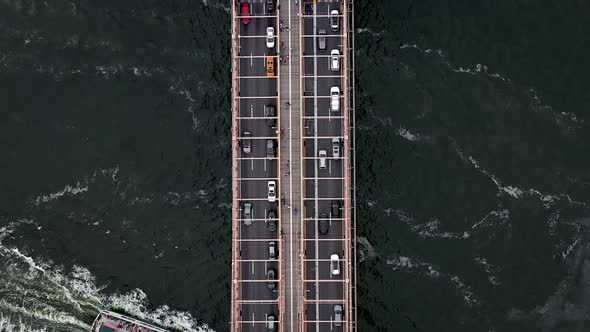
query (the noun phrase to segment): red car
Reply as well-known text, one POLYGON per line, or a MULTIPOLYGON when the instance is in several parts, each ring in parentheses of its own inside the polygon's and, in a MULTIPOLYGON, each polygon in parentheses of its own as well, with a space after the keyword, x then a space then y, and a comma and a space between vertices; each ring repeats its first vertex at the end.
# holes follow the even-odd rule
MULTIPOLYGON (((244 2, 242 5, 242 15, 250 15, 249 7, 249 3, 248 2, 244 2)), ((242 20, 243 24, 247 24, 250 22, 250 18, 248 17, 242 17, 242 20)))

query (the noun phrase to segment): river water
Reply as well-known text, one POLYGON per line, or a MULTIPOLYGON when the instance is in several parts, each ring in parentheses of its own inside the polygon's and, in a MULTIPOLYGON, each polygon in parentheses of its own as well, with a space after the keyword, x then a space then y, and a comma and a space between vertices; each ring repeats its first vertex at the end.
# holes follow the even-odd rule
MULTIPOLYGON (((357 0, 356 34, 359 282, 359 331, 587 331, 590 327, 590 249, 588 227, 590 223, 590 116, 588 44, 590 5, 583 1, 478 1, 468 2, 357 0)), ((100 308, 119 308, 150 321, 188 331, 227 331, 229 326, 230 232, 230 132, 229 11, 227 1, 208 0, 46 1, 0 0, 0 248, 0 331, 86 331, 100 308)))

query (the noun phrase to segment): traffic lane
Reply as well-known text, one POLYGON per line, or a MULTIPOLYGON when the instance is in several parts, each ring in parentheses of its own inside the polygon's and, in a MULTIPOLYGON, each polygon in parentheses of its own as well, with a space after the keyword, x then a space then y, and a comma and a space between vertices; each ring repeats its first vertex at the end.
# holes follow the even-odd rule
MULTIPOLYGON (((314 117, 312 116, 335 118, 342 118, 343 114, 342 109, 342 105, 343 99, 341 95, 341 104, 340 110, 335 112, 330 110, 330 97, 327 95, 322 95, 324 96, 313 98, 312 96, 304 98, 304 113, 306 117, 314 117), (314 114, 314 100, 317 100, 317 114, 314 114)), ((330 87, 327 87, 328 93, 330 87)))
MULTIPOLYGON (((278 96, 277 80, 276 75, 275 77, 259 78, 240 78, 239 87, 240 91, 239 92, 240 97, 270 97, 270 98, 278 96)), ((275 71, 276 69, 276 65, 275 63, 275 71)))
MULTIPOLYGON (((248 225, 245 225, 242 219, 240 234, 240 239, 276 239, 277 237, 276 231, 272 232, 268 231, 267 226, 267 214, 270 209, 274 209, 276 211, 278 205, 270 203, 264 204, 251 201, 252 205, 253 214, 257 220, 253 220, 252 224, 248 225)), ((245 200, 241 202, 242 204, 249 201, 245 200)))
MULTIPOLYGON (((278 163, 276 157, 272 158, 266 158, 266 156, 258 156, 265 159, 245 159, 240 160, 240 177, 245 179, 258 178, 277 178, 278 170, 278 163)), ((247 185, 246 181, 253 181, 251 180, 242 180, 244 181, 243 185, 247 185)), ((252 155, 245 155, 249 158, 255 157, 252 155)))
POLYGON ((269 283, 265 281, 266 282, 246 282, 242 283, 242 300, 260 300, 265 301, 278 299, 278 285, 273 287, 275 288, 271 290, 268 286, 269 283))
MULTIPOLYGON (((342 313, 343 321, 347 320, 346 319, 345 312, 344 301, 333 301, 333 303, 320 303, 319 306, 318 320, 326 322, 324 323, 319 323, 327 328, 331 328, 336 331, 340 330, 341 331, 344 326, 344 322, 342 327, 338 327, 334 326, 334 305, 338 305, 342 306, 343 311, 342 313)), ((320 331, 324 331, 322 328, 320 331)))
POLYGON ((266 274, 268 267, 269 262, 240 262, 241 280, 257 280, 266 281, 266 274))
POLYGON ((316 224, 319 228, 319 220, 322 219, 326 220, 328 225, 328 230, 326 234, 322 234, 317 231, 317 238, 323 241, 319 243, 323 243, 327 240, 333 240, 337 241, 343 238, 342 224, 343 225, 341 218, 331 218, 329 214, 330 211, 320 211, 318 215, 322 213, 326 214, 326 218, 320 218, 308 220, 305 221, 306 225, 305 230, 305 239, 312 241, 316 238, 316 224))
MULTIPOLYGON (((342 143, 343 133, 343 128, 342 124, 343 120, 339 118, 316 118, 317 126, 317 137, 327 137, 338 138, 342 143)), ((330 139, 330 146, 332 142, 330 139)))
MULTIPOLYGON (((272 234, 265 235, 265 239, 268 239, 268 241, 242 241, 240 246, 241 252, 241 259, 254 260, 262 260, 272 262, 276 259, 270 258, 269 251, 269 242, 275 242, 275 246, 278 245, 276 237, 276 231, 274 232, 268 232, 272 234)), ((264 221, 259 221, 258 223, 264 225, 264 221)), ((266 228, 266 224, 264 227, 266 228)))
POLYGON ((316 174, 310 171, 316 167, 313 161, 308 159, 306 162, 306 170, 304 174, 306 178, 305 180, 304 187, 305 192, 304 197, 310 199, 316 197, 315 189, 316 183, 316 176, 317 178, 318 194, 320 198, 337 197, 341 197, 336 195, 324 196, 326 192, 322 190, 322 187, 335 185, 336 184, 328 181, 343 181, 340 179, 327 179, 330 178, 342 178, 342 165, 341 161, 337 160, 328 159, 327 164, 327 169, 318 170, 316 174))
POLYGON ((339 280, 336 282, 319 282, 319 289, 318 296, 320 300, 334 300, 336 301, 344 299, 344 280, 339 280))
MULTIPOLYGON (((330 254, 337 253, 342 257, 340 248, 333 248, 327 256, 322 256, 322 252, 320 252, 320 260, 317 261, 318 271, 318 280, 343 280, 342 262, 340 262, 340 267, 341 273, 338 275, 332 275, 330 268, 330 261, 329 263, 330 254)), ((309 257, 305 258, 310 260, 306 262, 306 280, 316 280, 316 260, 309 257)), ((330 249, 323 249, 323 244, 318 248, 324 252, 330 249)), ((307 248, 309 253, 309 246, 308 248, 307 248)), ((340 247, 343 245, 341 243, 340 247)))
POLYGON ((332 254, 338 254, 342 260, 344 240, 342 239, 338 240, 322 241, 317 240, 313 238, 310 238, 309 241, 305 241, 305 258, 311 261, 306 262, 314 266, 316 257, 319 258, 319 263, 325 262, 328 265, 320 264, 320 276, 322 273, 322 268, 326 268, 324 272, 328 273, 324 279, 339 279, 338 274, 332 278, 329 277, 330 271, 330 258, 332 254), (317 247, 318 251, 316 256, 316 243, 318 244, 317 247))
MULTIPOLYGON (((273 239, 277 240, 278 238, 276 231, 272 232, 268 231, 268 221, 262 215, 264 209, 263 207, 259 207, 253 204, 254 205, 252 209, 257 217, 261 217, 252 221, 252 224, 248 225, 244 224, 243 219, 240 224, 240 238, 246 240, 265 240, 272 241, 273 239)), ((261 242, 264 244, 264 252, 268 252, 268 243, 261 242)), ((277 223, 277 230, 278 228, 278 220, 277 223)))
MULTIPOLYGON (((272 203, 265 201, 253 201, 243 197, 240 201, 240 217, 243 221, 244 215, 243 217, 244 205, 246 203, 252 204, 252 216, 253 220, 253 224, 259 222, 263 222, 266 220, 268 212, 271 208, 279 213, 278 209, 278 202, 272 203)), ((252 225, 243 225, 246 227, 250 227, 252 225)))
MULTIPOLYGON (((267 77, 266 69, 266 65, 267 55, 263 58, 258 57, 240 58, 239 61, 239 75, 243 77, 244 76, 248 76, 267 77)), ((276 65, 276 58, 277 57, 273 56, 273 61, 274 59, 276 65)))
POLYGON ((247 303, 242 305, 242 315, 241 319, 249 321, 248 323, 242 323, 242 331, 267 331, 266 324, 269 315, 274 315, 276 321, 278 318, 278 303, 247 303), (259 323, 250 323, 253 321, 262 321, 259 323))
MULTIPOLYGON (((313 76, 316 69, 317 69, 317 75, 321 77, 322 76, 328 76, 341 75, 341 56, 339 56, 339 63, 338 67, 339 69, 335 71, 331 69, 331 56, 322 55, 320 56, 312 57, 308 57, 304 58, 305 67, 304 65, 305 70, 304 74, 307 76, 313 76), (313 66, 316 61, 317 63, 317 67, 313 66)), ((330 53, 332 50, 330 48, 330 53)))
MULTIPOLYGON (((342 186, 342 180, 338 179, 325 179, 319 178, 317 182, 317 197, 323 199, 332 199, 336 200, 341 199, 342 194, 341 190, 342 186)), ((316 197, 315 186, 316 184, 314 180, 305 180, 305 189, 306 191, 305 198, 312 199, 316 197)), ((325 175, 330 176, 340 177, 339 175, 325 175)), ((327 162, 330 164, 330 161, 327 162)), ((321 172, 325 170, 321 170, 321 172)))
POLYGON ((269 126, 266 123, 263 119, 244 119, 240 121, 240 130, 242 134, 242 138, 244 132, 250 132, 252 135, 251 142, 252 140, 252 152, 257 148, 261 151, 265 151, 265 144, 267 139, 271 138, 278 139, 278 134, 277 129, 269 126), (263 145, 261 149, 259 145, 263 145))
MULTIPOLYGON (((254 98, 250 99, 244 98, 240 99, 239 103, 240 113, 240 117, 260 118, 264 117, 264 106, 269 105, 274 106, 276 111, 277 97, 270 97, 268 98, 254 98)), ((263 120, 266 122, 266 119, 263 120)))

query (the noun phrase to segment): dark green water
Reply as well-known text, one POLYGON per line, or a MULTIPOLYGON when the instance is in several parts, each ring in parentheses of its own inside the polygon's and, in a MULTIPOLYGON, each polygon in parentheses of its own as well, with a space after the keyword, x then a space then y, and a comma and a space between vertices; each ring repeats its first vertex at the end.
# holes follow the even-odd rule
MULTIPOLYGON (((356 42, 359 229, 359 331, 587 331, 590 327, 590 250, 588 230, 590 224, 589 65, 590 5, 582 1, 483 1, 444 3, 437 1, 373 1, 357 1, 356 42)), ((225 331, 229 328, 230 196, 229 12, 226 1, 5 1, 0 3, 0 281, 0 331, 85 331, 100 308, 121 307, 140 317, 183 329, 225 331)))

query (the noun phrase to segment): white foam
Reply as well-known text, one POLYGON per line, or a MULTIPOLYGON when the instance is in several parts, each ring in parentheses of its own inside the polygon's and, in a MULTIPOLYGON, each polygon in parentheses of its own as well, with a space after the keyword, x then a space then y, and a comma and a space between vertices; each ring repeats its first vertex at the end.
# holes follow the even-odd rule
POLYGON ((359 263, 364 261, 366 259, 370 259, 376 256, 376 253, 374 248, 370 243, 366 237, 364 237, 358 236, 356 240, 360 244, 358 252, 359 258, 359 263))
POLYGON ((372 35, 373 36, 380 36, 385 33, 385 30, 383 30, 379 32, 375 32, 372 30, 368 28, 358 28, 356 31, 357 34, 368 33, 372 35))
POLYGON ((569 203, 576 206, 586 206, 586 203, 573 200, 568 194, 545 194, 535 189, 523 189, 510 185, 502 185, 502 181, 496 176, 490 172, 482 168, 474 157, 470 156, 466 157, 458 147, 456 147, 456 153, 463 161, 472 165, 476 169, 489 178, 495 184, 498 189, 498 197, 502 194, 507 194, 513 198, 518 199, 529 196, 537 196, 545 208, 549 208, 553 206, 553 203, 563 200, 565 200, 569 203))
POLYGON ((486 227, 490 226, 494 224, 504 224, 508 222, 510 217, 510 213, 508 209, 504 209, 500 210, 493 210, 489 212, 477 222, 470 227, 474 229, 481 227, 481 226, 486 227))
POLYGON ((446 280, 455 286, 455 288, 461 292, 466 303, 471 306, 479 303, 479 301, 469 286, 466 285, 459 277, 438 271, 432 264, 426 263, 419 260, 404 256, 397 255, 385 261, 388 265, 392 265, 393 270, 417 270, 423 272, 423 274, 433 279, 442 279, 446 280))
POLYGON ((46 203, 52 201, 61 197, 65 195, 72 196, 80 194, 88 191, 88 186, 77 182, 74 186, 66 185, 65 188, 57 192, 37 197, 33 200, 35 205, 39 205, 41 203, 46 203))
MULTIPOLYGON (((73 266, 70 272, 64 273, 63 267, 55 266, 50 262, 43 262, 36 260, 22 252, 17 248, 8 248, 0 243, 0 256, 3 262, 11 264, 4 267, 4 273, 11 275, 10 279, 23 283, 10 286, 13 291, 30 295, 14 296, 19 299, 31 297, 31 292, 36 293, 32 298, 48 299, 48 303, 38 302, 31 306, 22 301, 12 301, 8 298, 0 300, 0 307, 13 314, 17 317, 28 317, 35 320, 46 321, 52 325, 59 324, 70 326, 77 326, 87 330, 91 328, 85 323, 80 321, 76 316, 82 311, 92 310, 96 312, 104 308, 118 308, 123 309, 130 314, 154 323, 170 328, 180 329, 186 331, 213 331, 206 325, 201 325, 187 312, 176 311, 164 305, 152 310, 147 308, 149 302, 145 293, 140 288, 124 294, 109 294, 105 293, 106 286, 100 286, 96 284, 96 279, 88 269, 80 266, 73 266)), ((8 317, 0 317, 0 330, 17 331, 32 331, 25 323, 16 324, 8 317)))

